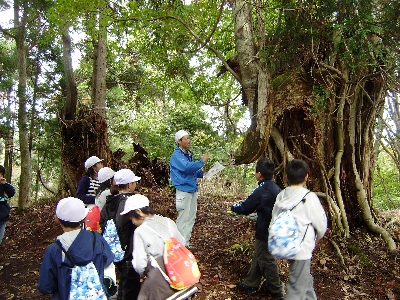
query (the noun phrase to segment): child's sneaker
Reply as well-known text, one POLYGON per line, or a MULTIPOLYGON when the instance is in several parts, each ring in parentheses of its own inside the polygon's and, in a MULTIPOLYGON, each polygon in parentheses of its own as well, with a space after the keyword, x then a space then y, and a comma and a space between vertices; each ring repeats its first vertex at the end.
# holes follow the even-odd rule
POLYGON ((238 286, 240 289, 244 291, 249 295, 255 294, 257 292, 257 288, 255 287, 253 287, 245 286, 243 282, 239 282, 238 286))

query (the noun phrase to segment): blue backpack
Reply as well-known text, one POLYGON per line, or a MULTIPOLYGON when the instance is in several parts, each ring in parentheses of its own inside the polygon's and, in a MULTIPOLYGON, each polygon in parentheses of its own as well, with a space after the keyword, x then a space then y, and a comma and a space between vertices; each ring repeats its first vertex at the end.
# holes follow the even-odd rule
MULTIPOLYGON (((70 286, 69 299, 80 300, 108 300, 102 284, 99 277, 96 267, 92 261, 85 265, 77 265, 67 253, 58 239, 56 242, 61 249, 64 253, 66 258, 74 265, 71 272, 71 282, 70 286)), ((96 238, 94 232, 93 233, 93 250, 95 246, 96 238)))
POLYGON ((268 245, 268 249, 271 254, 275 257, 281 259, 293 259, 300 250, 309 226, 310 224, 307 225, 307 228, 302 239, 299 236, 299 232, 298 225, 291 211, 299 204, 306 201, 305 197, 309 192, 294 206, 291 209, 281 212, 270 226, 269 228, 268 245))
POLYGON ((113 219, 111 219, 107 221, 104 231, 103 236, 104 240, 105 239, 114 255, 114 262, 118 262, 124 259, 125 251, 122 249, 116 226, 113 219))

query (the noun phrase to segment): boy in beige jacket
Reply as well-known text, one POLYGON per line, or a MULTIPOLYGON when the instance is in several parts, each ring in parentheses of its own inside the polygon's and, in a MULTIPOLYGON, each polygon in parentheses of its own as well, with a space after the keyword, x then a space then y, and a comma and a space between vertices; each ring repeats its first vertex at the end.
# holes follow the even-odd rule
POLYGON ((327 220, 325 212, 316 194, 310 191, 304 187, 308 179, 309 166, 305 161, 294 159, 288 163, 285 171, 290 186, 286 188, 278 194, 272 213, 271 225, 282 211, 291 210, 297 203, 298 205, 291 211, 299 227, 299 236, 305 236, 300 250, 292 260, 289 260, 289 277, 287 285, 287 293, 283 299, 287 300, 312 299, 317 299, 313 286, 313 279, 310 272, 312 253, 315 247, 316 240, 323 237, 327 229, 327 220), (298 202, 305 197, 303 204, 298 202))

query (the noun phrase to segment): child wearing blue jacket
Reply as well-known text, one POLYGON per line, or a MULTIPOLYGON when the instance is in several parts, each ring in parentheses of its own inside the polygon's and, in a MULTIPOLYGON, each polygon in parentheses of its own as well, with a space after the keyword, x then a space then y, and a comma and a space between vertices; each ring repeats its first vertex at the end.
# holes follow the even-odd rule
POLYGON ((255 177, 258 182, 258 186, 244 201, 239 204, 235 204, 230 208, 235 213, 243 215, 248 215, 256 211, 257 215, 255 238, 255 249, 252 260, 250 269, 247 274, 243 282, 239 282, 239 288, 243 290, 248 294, 253 294, 257 292, 262 276, 266 279, 265 283, 268 291, 276 299, 283 299, 284 293, 284 287, 279 277, 279 269, 275 259, 268 250, 268 230, 271 220, 272 211, 277 197, 281 189, 272 179, 275 172, 275 167, 273 162, 268 159, 262 159, 256 162, 255 177))
POLYGON ((8 199, 14 196, 15 194, 15 190, 13 186, 9 183, 7 183, 5 178, 4 178, 6 170, 5 169, 1 164, 0 167, 0 243, 1 245, 4 235, 7 221, 8 221, 10 213, 11 207, 8 203, 8 199))
POLYGON ((71 280, 71 271, 73 266, 69 260, 68 257, 72 259, 76 265, 85 265, 92 261, 96 268, 101 282, 104 282, 104 268, 108 266, 113 262, 114 256, 105 240, 99 233, 81 229, 82 220, 86 217, 86 213, 84 204, 80 199, 69 197, 59 201, 56 209, 55 222, 61 226, 64 232, 63 234, 57 237, 57 241, 60 243, 67 253, 67 257, 58 244, 53 243, 48 246, 45 252, 40 269, 39 275, 38 288, 42 294, 52 294, 52 300, 69 300, 69 296, 71 280))

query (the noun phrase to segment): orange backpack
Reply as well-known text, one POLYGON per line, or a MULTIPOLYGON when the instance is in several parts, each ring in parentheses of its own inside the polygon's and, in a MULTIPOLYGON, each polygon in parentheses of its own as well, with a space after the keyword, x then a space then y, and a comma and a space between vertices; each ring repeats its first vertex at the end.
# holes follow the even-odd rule
POLYGON ((153 256, 149 256, 153 265, 159 269, 163 276, 169 283, 172 288, 179 290, 181 290, 192 286, 198 282, 201 276, 196 259, 192 253, 174 237, 172 235, 170 227, 160 222, 161 224, 165 226, 170 230, 171 236, 169 239, 165 239, 157 232, 147 225, 151 230, 165 240, 163 259, 166 272, 162 270, 153 256))

